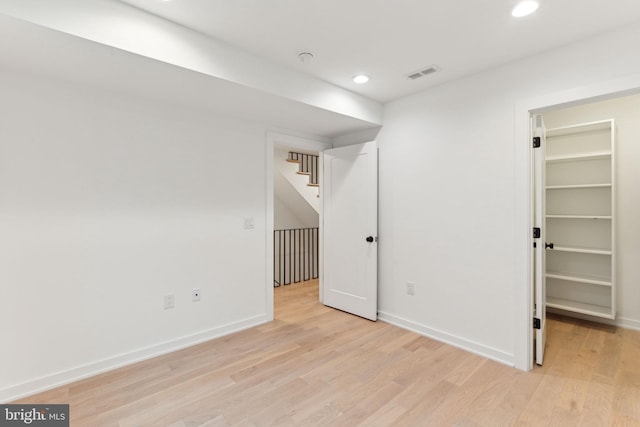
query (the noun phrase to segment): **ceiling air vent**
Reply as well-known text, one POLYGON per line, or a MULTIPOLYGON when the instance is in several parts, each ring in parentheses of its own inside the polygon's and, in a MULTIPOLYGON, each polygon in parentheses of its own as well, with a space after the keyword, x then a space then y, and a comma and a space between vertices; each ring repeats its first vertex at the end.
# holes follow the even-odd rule
POLYGON ((436 65, 432 65, 428 67, 427 68, 410 73, 407 76, 409 79, 414 80, 422 77, 428 75, 432 74, 440 70, 440 69, 441 68, 436 65))

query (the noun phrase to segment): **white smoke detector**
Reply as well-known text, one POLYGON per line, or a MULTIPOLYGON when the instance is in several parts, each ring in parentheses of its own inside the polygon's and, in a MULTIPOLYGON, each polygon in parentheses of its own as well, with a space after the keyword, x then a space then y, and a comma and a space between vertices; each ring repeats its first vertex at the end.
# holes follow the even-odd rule
POLYGON ((306 63, 311 62, 314 57, 314 55, 310 52, 305 51, 299 53, 298 56, 301 62, 306 63))

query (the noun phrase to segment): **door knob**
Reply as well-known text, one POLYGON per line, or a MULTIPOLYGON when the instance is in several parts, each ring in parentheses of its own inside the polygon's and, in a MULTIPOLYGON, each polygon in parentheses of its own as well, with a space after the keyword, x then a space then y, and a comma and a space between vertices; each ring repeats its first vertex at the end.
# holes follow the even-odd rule
POLYGON ((554 244, 552 243, 545 243, 545 249, 554 249, 554 244))
POLYGON ((370 236, 369 235, 366 239, 366 241, 370 243, 373 242, 374 242, 374 237, 370 236))

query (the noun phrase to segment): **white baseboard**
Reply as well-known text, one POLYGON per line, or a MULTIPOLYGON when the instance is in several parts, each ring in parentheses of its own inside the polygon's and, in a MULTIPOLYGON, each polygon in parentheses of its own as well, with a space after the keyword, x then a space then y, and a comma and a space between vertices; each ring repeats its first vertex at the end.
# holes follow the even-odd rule
POLYGON ((616 319, 616 325, 623 328, 629 329, 640 330, 640 321, 632 319, 625 318, 619 317, 621 318, 616 319))
POLYGON ((61 386, 135 363, 192 346, 268 322, 267 314, 263 314, 187 336, 164 342, 105 359, 93 362, 74 368, 42 377, 19 384, 0 389, 0 403, 6 403, 61 386))
POLYGON ((383 312, 378 312, 378 319, 385 322, 436 340, 504 364, 510 366, 514 366, 514 355, 459 337, 429 327, 397 316, 383 312))

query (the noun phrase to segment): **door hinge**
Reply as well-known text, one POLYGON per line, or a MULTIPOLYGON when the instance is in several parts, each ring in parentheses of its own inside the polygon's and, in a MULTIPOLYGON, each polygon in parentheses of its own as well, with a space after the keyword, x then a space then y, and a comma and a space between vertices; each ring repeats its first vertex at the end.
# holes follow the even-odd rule
POLYGON ((538 227, 534 227, 533 230, 533 238, 540 238, 541 236, 541 229, 538 227))
POLYGON ((541 145, 541 138, 539 137, 533 137, 533 148, 539 148, 541 145))
POLYGON ((541 329, 541 320, 538 318, 533 318, 533 328, 536 329, 541 329))

